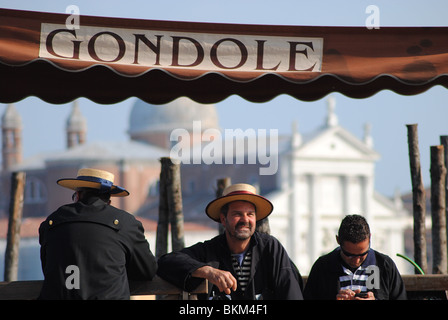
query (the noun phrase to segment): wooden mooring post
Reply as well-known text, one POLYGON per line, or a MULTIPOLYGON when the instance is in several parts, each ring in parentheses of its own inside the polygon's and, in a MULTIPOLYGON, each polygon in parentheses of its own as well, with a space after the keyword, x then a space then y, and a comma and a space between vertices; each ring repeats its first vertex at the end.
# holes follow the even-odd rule
POLYGON ((11 193, 9 211, 9 217, 7 239, 5 254, 4 281, 8 282, 17 280, 19 256, 20 233, 22 217, 24 192, 26 177, 25 172, 13 172, 11 179, 11 193))
POLYGON ((217 180, 217 189, 215 194, 217 199, 218 198, 221 197, 225 188, 231 185, 231 178, 227 177, 226 178, 222 178, 217 180))
POLYGON ((184 239, 184 226, 183 209, 181 187, 180 168, 180 164, 173 163, 170 158, 164 156, 161 160, 161 168, 159 188, 159 217, 157 229, 156 244, 156 257, 158 258, 168 252, 168 236, 169 224, 171 227, 171 234, 172 250, 175 251, 181 250, 185 246, 184 239))
MULTIPOLYGON (((414 234, 413 232, 414 248, 414 260, 421 268, 426 275, 427 272, 427 261, 426 238, 426 227, 425 223, 426 217, 426 195, 422 177, 418 139, 418 128, 417 124, 407 124, 408 136, 408 142, 410 166, 413 200, 413 226, 414 234)), ((415 269, 415 273, 419 273, 417 269, 415 269)))
MULTIPOLYGON (((448 136, 444 135, 446 136, 440 136, 440 142, 442 146, 443 144, 444 150, 444 161, 445 167, 447 170, 447 175, 445 179, 445 209, 446 227, 447 243, 447 247, 448 245, 448 136)), ((447 248, 447 255, 448 253, 448 247, 447 248)))
MULTIPOLYGON (((217 189, 215 194, 216 198, 217 198, 221 197, 225 188, 231 185, 231 178, 227 177, 226 178, 218 179, 217 182, 217 189)), ((224 227, 220 222, 218 225, 219 234, 223 234, 225 232, 224 227)))
POLYGON ((445 191, 445 186, 446 172, 444 156, 444 145, 430 146, 431 160, 430 168, 431 178, 431 205, 432 227, 433 268, 433 274, 447 274, 447 237, 446 232, 445 191))

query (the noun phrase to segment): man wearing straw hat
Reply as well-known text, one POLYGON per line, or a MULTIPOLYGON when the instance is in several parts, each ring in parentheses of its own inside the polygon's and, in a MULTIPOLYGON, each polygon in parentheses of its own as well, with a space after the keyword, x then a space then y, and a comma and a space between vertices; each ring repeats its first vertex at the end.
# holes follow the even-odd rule
POLYGON ((159 260, 158 275, 168 281, 188 291, 194 289, 203 279, 207 279, 212 285, 208 297, 210 299, 245 299, 249 300, 266 299, 303 299, 300 285, 301 277, 285 250, 278 240, 268 234, 255 232, 256 222, 265 218, 273 211, 273 205, 269 200, 257 194, 253 186, 246 184, 236 184, 225 188, 222 197, 216 199, 209 203, 205 210, 207 215, 213 220, 219 222, 224 226, 225 232, 208 241, 202 242, 185 249, 162 256, 159 260))
POLYGON ((157 266, 156 259, 150 250, 149 245, 145 238, 142 224, 127 212, 116 208, 111 205, 110 197, 124 197, 129 195, 128 191, 121 187, 114 185, 114 175, 107 171, 88 168, 78 170, 77 178, 61 179, 57 181, 60 186, 74 190, 73 198, 74 203, 61 206, 42 223, 39 229, 39 240, 41 247, 41 260, 44 280, 39 299, 130 299, 130 293, 128 280, 150 280, 154 277, 157 266))

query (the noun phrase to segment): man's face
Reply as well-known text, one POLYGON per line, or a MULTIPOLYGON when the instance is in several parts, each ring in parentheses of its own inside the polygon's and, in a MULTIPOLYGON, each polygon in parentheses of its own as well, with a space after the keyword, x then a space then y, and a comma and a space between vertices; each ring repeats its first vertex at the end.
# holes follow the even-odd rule
POLYGON ((250 238, 253 234, 255 230, 256 224, 256 215, 255 206, 251 203, 244 201, 235 201, 230 203, 228 208, 227 217, 221 214, 221 222, 225 228, 228 234, 232 237, 239 240, 246 240, 250 238))
POLYGON ((358 243, 353 243, 348 241, 344 241, 341 243, 339 243, 341 248, 341 256, 345 263, 352 268, 358 268, 365 260, 367 256, 368 251, 370 247, 370 238, 366 238, 366 239, 358 243))

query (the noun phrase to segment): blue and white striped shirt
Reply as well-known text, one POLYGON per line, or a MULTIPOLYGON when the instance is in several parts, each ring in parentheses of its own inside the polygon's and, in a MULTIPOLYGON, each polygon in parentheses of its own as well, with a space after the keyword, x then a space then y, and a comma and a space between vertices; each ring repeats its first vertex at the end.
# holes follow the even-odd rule
POLYGON ((354 272, 348 268, 343 265, 341 265, 345 275, 341 275, 339 278, 340 289, 349 289, 354 291, 359 289, 363 292, 367 292, 366 282, 369 275, 366 271, 367 267, 372 265, 376 265, 376 261, 375 254, 372 249, 370 249, 366 258, 362 264, 354 272))

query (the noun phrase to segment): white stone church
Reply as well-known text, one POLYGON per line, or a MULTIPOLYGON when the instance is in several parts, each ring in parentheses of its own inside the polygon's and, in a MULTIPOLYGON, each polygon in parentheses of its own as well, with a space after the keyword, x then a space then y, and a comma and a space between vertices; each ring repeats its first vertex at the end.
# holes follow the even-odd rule
POLYGON ((328 115, 325 125, 310 137, 304 138, 294 129, 289 146, 281 153, 278 178, 280 189, 266 195, 274 203, 275 213, 269 217, 271 232, 283 243, 291 257, 303 274, 307 274, 315 260, 320 256, 331 251, 337 246, 336 235, 342 218, 348 214, 359 214, 365 216, 371 228, 372 237, 371 246, 376 250, 389 255, 395 261, 401 272, 408 271, 411 264, 396 256, 396 253, 404 254, 404 231, 412 223, 403 207, 400 199, 392 200, 381 195, 374 190, 375 164, 380 155, 373 150, 373 140, 370 134, 370 127, 366 125, 363 141, 340 126, 335 111, 335 102, 331 96, 328 101, 328 115))

